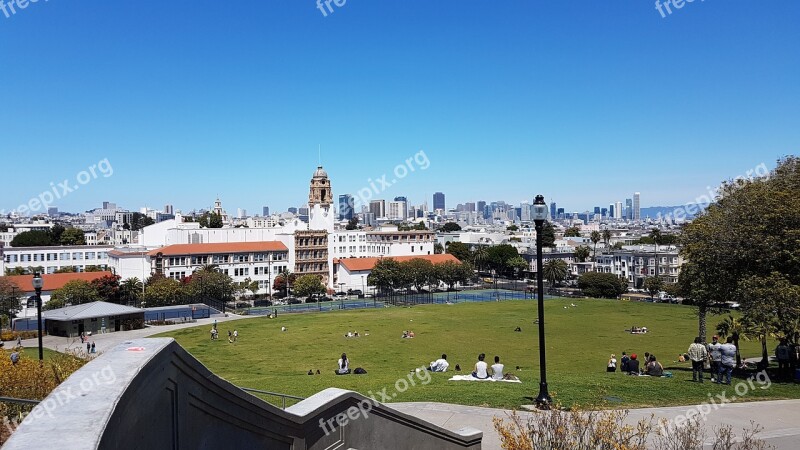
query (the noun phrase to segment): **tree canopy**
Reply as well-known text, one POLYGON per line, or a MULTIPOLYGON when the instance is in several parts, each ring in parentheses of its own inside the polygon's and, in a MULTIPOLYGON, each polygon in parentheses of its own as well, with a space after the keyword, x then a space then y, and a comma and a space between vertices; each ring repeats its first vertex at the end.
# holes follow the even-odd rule
POLYGON ((623 293, 627 291, 627 283, 616 275, 611 273, 587 272, 579 277, 578 281, 578 285, 585 295, 596 298, 616 298, 623 293))
POLYGON ((457 223, 453 222, 446 222, 440 229, 441 232, 452 232, 459 231, 462 229, 461 228, 457 223))
POLYGON ((453 241, 448 243, 446 247, 446 253, 450 254, 454 256, 463 262, 471 260, 472 256, 471 252, 468 245, 461 242, 453 241))
POLYGON ((566 229, 564 235, 566 237, 580 237, 581 235, 580 228, 576 226, 572 226, 572 227, 566 229))

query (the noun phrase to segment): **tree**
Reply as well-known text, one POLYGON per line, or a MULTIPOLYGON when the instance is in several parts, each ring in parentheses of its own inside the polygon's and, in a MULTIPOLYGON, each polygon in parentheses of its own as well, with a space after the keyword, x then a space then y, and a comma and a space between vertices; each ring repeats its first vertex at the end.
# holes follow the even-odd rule
POLYGON ((457 223, 453 222, 446 222, 440 229, 441 232, 445 232, 447 233, 452 232, 461 231, 461 228, 457 223))
POLYGON ((381 258, 375 265, 372 270, 367 279, 367 283, 371 286, 375 286, 379 292, 390 292, 397 287, 398 275, 401 269, 400 263, 391 258, 381 258))
POLYGON ((739 344, 739 340, 742 339, 749 340, 745 324, 738 318, 737 318, 732 315, 729 316, 717 324, 716 328, 717 332, 722 340, 725 340, 728 336, 732 337, 733 343, 736 348, 736 367, 741 367, 741 357, 739 344))
POLYGON ((144 214, 138 212, 134 212, 131 216, 131 221, 130 230, 135 231, 140 230, 145 227, 153 224, 156 222, 152 218, 144 214))
POLYGON ((490 268, 500 274, 512 276, 516 268, 509 266, 509 261, 510 261, 519 256, 519 254, 516 248, 508 244, 501 244, 501 245, 490 247, 487 251, 487 261, 489 268, 490 268))
POLYGON ((104 265, 89 265, 84 267, 84 272, 102 272, 107 270, 107 267, 104 265))
POLYGON ((185 291, 188 297, 194 301, 199 301, 210 306, 219 306, 220 303, 226 303, 232 300, 235 292, 242 289, 247 289, 248 287, 236 286, 230 276, 217 270, 217 266, 208 264, 203 266, 192 274, 185 287, 185 291))
POLYGON ((146 285, 143 299, 144 303, 147 307, 152 307, 176 305, 183 303, 185 298, 183 286, 179 281, 171 278, 167 278, 162 276, 154 279, 146 285))
POLYGON ((650 298, 652 299, 662 290, 663 286, 663 282, 660 277, 655 276, 653 277, 649 277, 644 280, 643 284, 643 288, 650 294, 650 298))
POLYGON ((297 279, 293 284, 294 293, 299 297, 309 297, 314 294, 323 294, 326 290, 319 275, 308 274, 298 277, 297 279))
POLYGON ((47 231, 37 230, 32 230, 19 233, 14 237, 10 243, 10 247, 28 247, 49 246, 54 245, 51 234, 47 231))
POLYGON ((489 255, 488 250, 486 246, 479 246, 472 252, 473 262, 478 269, 480 271, 486 263, 489 255))
POLYGON ((420 258, 414 258, 408 261, 400 263, 400 270, 408 275, 409 282, 419 293, 423 288, 425 286, 429 286, 436 279, 434 266, 432 262, 428 260, 420 258))
POLYGON ((592 256, 595 263, 596 265, 596 249, 597 243, 601 240, 601 236, 600 232, 595 230, 591 232, 590 236, 590 240, 593 244, 593 249, 592 256))
POLYGON ((562 259, 551 259, 543 264, 543 277, 549 281, 551 287, 555 286, 555 284, 564 280, 568 274, 568 264, 562 259))
POLYGON ((771 336, 792 339, 797 339, 796 330, 787 327, 783 324, 791 324, 800 314, 800 286, 792 284, 786 276, 778 272, 774 272, 767 276, 751 276, 741 281, 737 294, 745 319, 753 333, 757 335, 762 345, 762 364, 768 365, 767 338, 771 336))
POLYGON ((542 246, 548 248, 556 248, 555 239, 555 230, 551 222, 545 221, 542 228, 542 246))
POLYGON ((521 256, 517 256, 507 261, 506 264, 515 276, 516 278, 520 278, 520 275, 526 270, 530 268, 528 262, 521 256))
POLYGON ((566 237, 580 237, 581 235, 580 228, 576 226, 572 226, 572 227, 566 229, 564 235, 566 237))
POLYGON ((22 291, 16 283, 5 277, 0 277, 0 315, 3 315, 9 318, 15 318, 17 313, 21 310, 22 291))
POLYGON ((53 243, 57 243, 61 242, 61 236, 65 230, 64 226, 60 224, 56 224, 50 229, 51 239, 53 243))
POLYGON ((136 276, 125 280, 120 283, 120 297, 123 302, 128 305, 137 305, 139 304, 143 289, 143 284, 136 276))
POLYGON ((575 249, 575 256, 579 263, 580 262, 585 262, 586 260, 589 256, 590 255, 590 251, 589 247, 585 246, 580 246, 575 249))
POLYGON ((444 248, 441 243, 436 242, 435 244, 434 242, 434 253, 437 254, 443 254, 444 252, 444 248))
POLYGON ((289 287, 293 286, 297 278, 297 275, 287 270, 275 277, 273 284, 273 291, 274 295, 280 298, 287 295, 287 281, 288 279, 289 287))
POLYGON ((602 239, 606 247, 608 248, 612 237, 612 232, 608 229, 606 229, 602 231, 602 239))
POLYGON ((345 228, 347 230, 354 230, 358 229, 358 224, 359 220, 357 216, 355 216, 350 219, 349 219, 347 224, 345 228))
POLYGON ((508 231, 510 231, 515 232, 519 230, 519 228, 516 224, 512 224, 505 229, 508 231))
POLYGON ((63 266, 58 268, 53 272, 56 273, 73 273, 77 272, 75 266, 63 266))
MULTIPOLYGON (((764 308, 744 307, 749 289, 760 290, 753 277, 764 279, 773 278, 773 272, 783 276, 780 285, 773 288, 773 295, 779 298, 792 296, 791 292, 800 283, 800 213, 800 158, 792 156, 778 161, 777 167, 766 177, 730 181, 722 184, 719 195, 707 208, 682 228, 679 238, 682 256, 688 261, 681 269, 679 281, 684 278, 683 287, 688 287, 693 301, 708 305, 737 301, 743 305, 743 320, 756 313, 753 322, 769 326, 775 333, 774 320, 765 320, 764 313, 777 320, 777 310, 770 312, 764 308), (778 292, 779 287, 790 292, 778 292), (745 282, 747 289, 740 289, 745 282)), ((701 314, 701 329, 704 329, 703 319, 701 314)))
POLYGON ((616 275, 609 273, 587 272, 579 277, 578 285, 585 295, 595 298, 617 298, 627 290, 627 283, 616 275))
POLYGON ((454 256, 463 262, 471 259, 471 253, 469 248, 465 243, 459 242, 453 241, 448 244, 446 252, 454 256))
POLYGON ((472 276, 473 271, 469 263, 457 263, 453 261, 446 261, 435 265, 437 279, 444 283, 448 286, 448 289, 453 289, 456 284, 465 282, 472 276))
POLYGON ((83 230, 76 228, 66 228, 60 236, 60 245, 68 246, 73 245, 85 245, 86 243, 84 234, 83 230))
POLYGON ((64 286, 56 290, 52 293, 51 298, 42 308, 46 310, 56 309, 70 304, 77 305, 102 300, 95 287, 92 283, 82 280, 71 280, 64 284, 64 286))
POLYGON ((119 303, 121 297, 119 281, 121 277, 120 276, 111 274, 92 280, 91 284, 95 289, 99 297, 104 301, 119 303))

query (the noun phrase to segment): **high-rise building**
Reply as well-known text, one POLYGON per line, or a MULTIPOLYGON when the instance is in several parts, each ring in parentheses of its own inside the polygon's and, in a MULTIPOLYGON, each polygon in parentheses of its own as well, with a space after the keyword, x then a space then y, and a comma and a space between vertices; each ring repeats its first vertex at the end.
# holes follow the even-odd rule
POLYGON ((269 217, 269 207, 267 206, 263 206, 262 211, 262 216, 265 217, 269 217))
POLYGON ((338 216, 339 220, 351 220, 354 216, 354 208, 353 199, 352 195, 348 194, 343 194, 339 196, 339 212, 338 216))
POLYGON ((168 204, 164 206, 164 214, 166 214, 170 215, 174 214, 174 210, 172 205, 168 204))
POLYGON ((563 208, 558 208, 557 211, 557 218, 561 219, 565 217, 565 209, 563 208))
POLYGON ((623 219, 622 203, 623 202, 619 201, 615 203, 615 214, 614 218, 619 219, 623 219))
POLYGON ((478 201, 477 204, 477 210, 479 217, 486 219, 485 209, 486 211, 486 202, 484 201, 478 201))
POLYGON ((374 200, 369 202, 369 212, 374 214, 375 218, 386 218, 386 204, 385 200, 374 200))
POLYGON ((433 206, 434 210, 439 209, 445 210, 446 209, 445 202, 445 195, 441 192, 436 192, 433 196, 433 206))
POLYGON ((307 206, 303 206, 298 209, 298 215, 300 220, 307 223, 309 222, 309 209, 307 206))
POLYGON ((246 209, 238 208, 237 209, 237 217, 241 219, 242 219, 248 216, 247 215, 246 209))
POLYGON ((641 220, 640 213, 640 195, 639 191, 634 193, 633 204, 633 220, 635 221, 639 221, 641 220))
POLYGON ((287 211, 290 213, 297 215, 298 211, 298 208, 294 207, 289 207, 287 211))
POLYGON ((527 202, 522 202, 519 209, 519 217, 522 222, 529 222, 532 220, 531 217, 531 205, 527 202))
POLYGON ((594 209, 594 214, 600 214, 601 212, 601 208, 599 206, 595 206, 594 209))
POLYGON ((387 208, 388 206, 387 216, 389 220, 406 220, 407 216, 408 209, 406 201, 393 201, 388 203, 387 208))
POLYGON ((633 219, 633 204, 632 199, 628 198, 626 201, 625 217, 628 221, 633 219))
POLYGON ((608 217, 608 209, 606 208, 601 208, 601 216, 606 217, 608 217))
POLYGON ((59 211, 58 212, 58 207, 49 207, 48 210, 48 214, 50 217, 54 217, 58 215, 59 211))
POLYGON ((553 220, 557 219, 557 205, 554 201, 550 203, 550 216, 551 220, 553 220))
POLYGON ((614 204, 610 204, 608 210, 608 218, 612 218, 616 217, 615 215, 615 211, 614 204))
POLYGON ((475 212, 476 210, 476 204, 473 202, 466 202, 464 206, 464 210, 467 212, 475 212))
POLYGON ((402 201, 407 203, 407 198, 404 196, 398 196, 394 198, 394 201, 402 201))

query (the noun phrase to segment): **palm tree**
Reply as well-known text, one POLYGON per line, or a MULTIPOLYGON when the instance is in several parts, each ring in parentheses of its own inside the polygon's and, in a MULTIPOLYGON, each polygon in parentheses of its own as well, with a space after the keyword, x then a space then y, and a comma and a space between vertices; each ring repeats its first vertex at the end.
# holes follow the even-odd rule
POLYGON ((138 298, 139 294, 143 292, 144 285, 137 277, 133 277, 125 280, 120 284, 120 289, 123 295, 123 298, 127 299, 128 305, 135 302, 138 298))
POLYGON ((580 246, 576 248, 574 252, 575 256, 578 260, 578 262, 585 262, 587 258, 588 258, 590 253, 590 249, 588 247, 584 246, 580 246))
POLYGON ((568 264, 562 259, 552 259, 543 264, 543 276, 547 279, 550 284, 551 290, 555 285, 555 283, 566 279, 568 272, 568 264))
POLYGON ((659 268, 658 251, 658 247, 661 243, 663 239, 662 240, 662 235, 660 230, 656 228, 653 228, 650 233, 649 236, 653 241, 655 245, 655 276, 660 278, 659 268))
POLYGON ((593 254, 592 252, 595 268, 595 272, 596 270, 596 247, 597 243, 601 240, 601 236, 600 232, 595 230, 596 231, 592 231, 590 235, 590 239, 593 244, 593 254))
POLYGON ((482 269, 483 263, 485 263, 488 257, 488 251, 486 246, 478 246, 473 253, 473 258, 475 266, 477 267, 479 271, 482 269))
POLYGON ((612 238, 612 234, 610 230, 606 229, 602 231, 602 239, 607 249, 610 243, 610 239, 612 238))
POLYGON ((742 321, 731 315, 716 325, 717 332, 721 339, 725 339, 730 335, 736 348, 736 361, 737 367, 741 367, 741 355, 739 349, 739 339, 750 340, 746 333, 748 331, 742 321))

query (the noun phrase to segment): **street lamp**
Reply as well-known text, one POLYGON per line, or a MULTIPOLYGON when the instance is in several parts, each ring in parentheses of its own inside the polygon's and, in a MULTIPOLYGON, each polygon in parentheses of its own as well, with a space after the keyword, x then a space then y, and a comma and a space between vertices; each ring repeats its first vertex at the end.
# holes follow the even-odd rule
POLYGON ((40 362, 43 360, 42 327, 42 321, 41 314, 42 304, 41 293, 43 285, 43 280, 37 271, 34 275, 32 282, 33 287, 36 293, 37 310, 38 332, 39 358, 40 362))
POLYGON ((540 390, 536 400, 538 406, 544 408, 550 407, 551 399, 548 392, 546 377, 546 361, 545 350, 543 284, 542 240, 543 226, 548 214, 547 208, 542 195, 536 195, 533 207, 533 219, 535 224, 536 236, 537 258, 538 317, 539 344, 540 362, 540 390))

